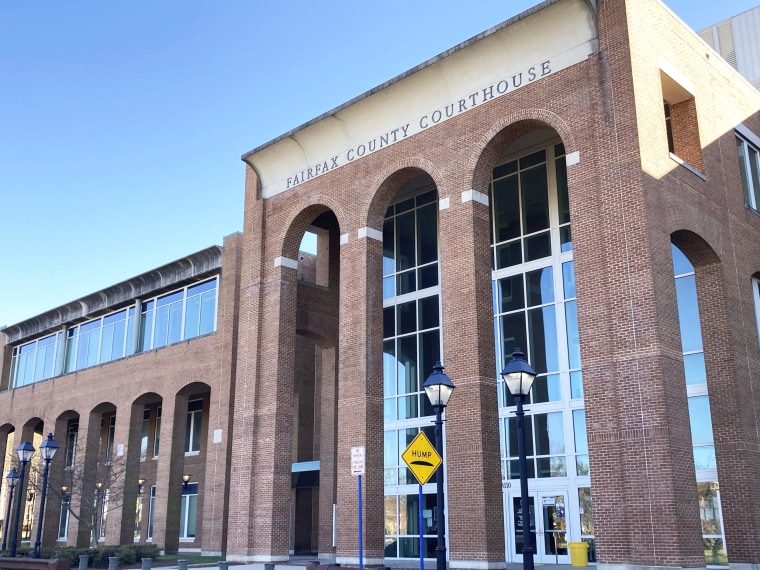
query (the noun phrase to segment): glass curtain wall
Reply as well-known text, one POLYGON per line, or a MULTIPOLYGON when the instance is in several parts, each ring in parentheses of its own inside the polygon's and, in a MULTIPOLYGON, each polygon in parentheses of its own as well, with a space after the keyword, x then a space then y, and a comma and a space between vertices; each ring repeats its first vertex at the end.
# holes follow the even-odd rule
MULTIPOLYGON (((568 516, 574 518, 570 528, 571 540, 583 539, 591 544, 590 556, 593 561, 593 526, 590 521, 589 468, 579 342, 565 153, 563 144, 536 145, 508 159, 493 169, 491 189, 491 244, 497 377, 516 347, 521 348, 537 373, 525 417, 528 472, 532 489, 565 489, 573 500, 568 516)), ((508 482, 520 477, 514 400, 500 380, 498 387, 502 474, 505 488, 518 488, 508 482)))
POLYGON ((707 565, 728 565, 720 506, 720 491, 718 479, 702 338, 700 317, 694 268, 680 249, 672 244, 672 253, 683 357, 694 458, 697 480, 697 494, 699 503, 705 555, 707 565))
MULTIPOLYGON (((383 227, 384 359, 384 394, 385 534, 385 556, 389 558, 419 558, 419 507, 418 484, 399 456, 421 429, 434 443, 434 414, 422 386, 441 354, 440 297, 438 254, 438 202, 436 189, 428 177, 419 177, 411 181, 399 192, 403 197, 388 209, 383 227)), ((435 476, 423 488, 423 545, 425 557, 434 558, 437 530, 434 513, 437 504, 435 476)))
MULTIPOLYGON (((10 388, 16 388, 67 373, 112 361, 135 353, 135 307, 129 307, 79 325, 72 326, 66 330, 14 347, 11 359, 10 388)), ((216 312, 218 279, 214 278, 143 302, 138 321, 139 341, 137 351, 147 351, 216 331, 216 312)))

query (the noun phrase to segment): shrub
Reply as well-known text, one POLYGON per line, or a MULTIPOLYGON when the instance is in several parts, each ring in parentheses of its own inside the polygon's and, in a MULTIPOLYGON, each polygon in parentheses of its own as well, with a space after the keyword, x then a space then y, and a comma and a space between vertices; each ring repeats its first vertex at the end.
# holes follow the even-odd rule
POLYGON ((118 547, 116 551, 119 558, 119 564, 132 564, 137 561, 137 557, 136 552, 134 546, 130 545, 123 545, 118 547))

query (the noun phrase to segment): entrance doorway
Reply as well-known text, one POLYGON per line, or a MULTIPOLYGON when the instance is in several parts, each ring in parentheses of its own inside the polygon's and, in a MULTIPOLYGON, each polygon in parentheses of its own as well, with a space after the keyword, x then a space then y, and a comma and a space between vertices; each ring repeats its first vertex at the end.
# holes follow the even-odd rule
MULTIPOLYGON (((566 491, 531 491, 528 498, 530 533, 535 562, 546 564, 570 564, 568 541, 568 503, 566 491)), ((520 493, 512 490, 504 491, 504 501, 506 550, 508 559, 513 562, 522 562, 523 534, 523 525, 527 521, 522 512, 520 493)))

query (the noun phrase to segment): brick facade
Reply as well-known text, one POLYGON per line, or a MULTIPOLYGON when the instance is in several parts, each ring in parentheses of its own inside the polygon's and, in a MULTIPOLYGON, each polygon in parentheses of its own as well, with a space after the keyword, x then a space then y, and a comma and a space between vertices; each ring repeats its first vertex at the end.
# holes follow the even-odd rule
MULTIPOLYGON (((657 0, 556 0, 536 7, 244 156, 247 166, 243 235, 226 237, 221 262, 216 333, 0 393, 0 436, 20 431, 23 438, 39 437, 52 426, 60 442, 74 412, 92 462, 102 436, 98 421, 116 413, 116 441, 126 444, 125 506, 138 498, 130 483, 142 476, 157 487, 152 541, 171 551, 186 548, 225 553, 230 561, 277 562, 303 552, 348 565, 358 564, 358 480, 349 470, 351 447, 366 447, 366 472, 362 478, 363 557, 367 565, 411 563, 388 554, 391 503, 404 493, 384 455, 388 426, 384 361, 384 221, 388 210, 420 179, 436 192, 441 358, 457 388, 445 416, 445 469, 448 555, 451 568, 495 568, 514 558, 515 517, 503 510, 515 498, 504 472, 504 438, 498 422, 511 414, 499 405, 495 346, 490 186, 494 169, 525 149, 561 142, 566 159, 573 262, 584 395, 564 412, 585 411, 590 473, 531 480, 531 489, 567 497, 565 539, 580 541, 580 489, 590 487, 593 506, 593 539, 598 567, 705 567, 695 464, 671 245, 677 246, 694 266, 704 350, 727 562, 736 568, 760 564, 760 549, 753 537, 758 515, 747 505, 760 458, 754 385, 760 370, 760 348, 751 280, 760 273, 760 217, 745 206, 733 132, 738 124, 760 135, 760 95, 657 0), (192 542, 179 541, 181 476, 187 472, 199 486, 197 535, 192 542), (162 406, 160 453, 155 461, 140 461, 144 410, 162 406), (188 400, 203 398, 202 452, 188 455, 184 449, 188 400), (317 234, 317 256, 298 254, 306 230, 317 234), (413 135, 404 102, 427 109, 413 135), (462 85, 478 84, 482 86, 460 99, 445 100, 462 85), (670 105, 673 151, 669 151, 663 101, 670 105), (504 67, 504 80, 492 79, 490 64, 504 67), (509 57, 536 57, 515 64, 509 57)), ((106 542, 130 542, 135 514, 126 507, 109 515, 106 542)), ((33 336, 23 323, 10 332, 0 363, 3 387, 8 388, 12 347, 33 336)), ((86 533, 73 521, 68 543, 86 543, 86 533)), ((46 537, 54 541, 55 502, 48 506, 46 537)), ((424 420, 414 417, 400 429, 425 427, 424 420)))

